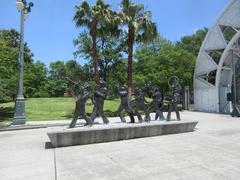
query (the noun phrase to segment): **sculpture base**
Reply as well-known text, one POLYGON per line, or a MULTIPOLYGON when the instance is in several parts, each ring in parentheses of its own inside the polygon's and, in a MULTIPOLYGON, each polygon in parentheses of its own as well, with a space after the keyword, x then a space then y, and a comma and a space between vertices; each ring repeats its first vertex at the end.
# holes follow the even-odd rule
POLYGON ((10 124, 13 125, 24 125, 26 122, 25 118, 19 117, 21 118, 18 118, 14 117, 14 121, 10 124))
POLYGON ((99 124, 92 127, 78 127, 71 129, 67 127, 52 127, 47 129, 47 133, 52 143, 53 147, 62 147, 78 145, 82 145, 107 142, 123 140, 147 137, 163 135, 172 134, 191 132, 193 131, 198 122, 196 121, 174 121, 170 122, 160 121, 153 121, 150 123, 134 124, 112 123, 108 125, 99 124))

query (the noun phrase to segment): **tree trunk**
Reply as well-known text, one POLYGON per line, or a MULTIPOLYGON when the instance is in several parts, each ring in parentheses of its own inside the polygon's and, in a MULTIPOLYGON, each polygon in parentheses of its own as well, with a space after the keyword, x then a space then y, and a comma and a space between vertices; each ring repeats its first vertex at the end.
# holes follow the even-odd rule
POLYGON ((132 90, 132 64, 133 52, 134 36, 134 29, 129 27, 128 34, 128 70, 127 75, 128 73, 128 96, 129 100, 131 100, 132 90))
POLYGON ((98 88, 100 84, 99 70, 99 66, 97 54, 96 40, 97 36, 96 29, 96 25, 97 24, 93 25, 92 34, 92 39, 93 47, 92 45, 93 55, 93 59, 95 74, 95 81, 98 88))

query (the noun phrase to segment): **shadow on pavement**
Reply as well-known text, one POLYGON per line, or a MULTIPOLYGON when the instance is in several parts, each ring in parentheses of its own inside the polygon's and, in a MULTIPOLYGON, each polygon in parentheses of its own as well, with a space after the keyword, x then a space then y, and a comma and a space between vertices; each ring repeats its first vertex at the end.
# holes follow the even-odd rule
POLYGON ((54 149, 54 147, 52 143, 50 142, 46 142, 45 145, 45 149, 54 149))

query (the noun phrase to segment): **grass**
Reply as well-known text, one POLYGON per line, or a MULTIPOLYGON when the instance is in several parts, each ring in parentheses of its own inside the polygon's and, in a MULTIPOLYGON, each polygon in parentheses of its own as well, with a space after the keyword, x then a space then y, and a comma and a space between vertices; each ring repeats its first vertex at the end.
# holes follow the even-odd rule
POLYGON ((11 126, 9 125, 0 125, 0 129, 5 129, 11 126))
MULTIPOLYGON (((26 104, 25 102, 26 110, 26 117, 27 121, 31 121, 52 120, 62 120, 71 119, 74 111, 75 105, 75 98, 28 98, 30 99, 26 99, 26 104)), ((14 102, 9 102, 11 103, 6 103, 0 104, 0 122, 7 121, 11 121, 13 120, 14 108, 14 102)), ((106 100, 104 106, 104 110, 106 115, 109 117, 117 116, 117 111, 120 103, 120 99, 115 99, 111 100, 106 100)), ((89 100, 86 104, 86 111, 88 115, 90 115, 92 111, 93 106, 91 100, 89 100)), ((164 104, 166 110, 167 105, 166 101, 164 104)), ((149 103, 152 99, 146 99, 149 103)))
MULTIPOLYGON (((75 99, 73 98, 28 98, 30 99, 26 99, 26 104, 25 102, 26 110, 26 118, 28 121, 43 120, 58 120, 71 119, 72 117, 72 113, 74 112, 75 104, 75 99)), ((11 103, 6 103, 0 104, 0 121, 11 121, 14 119, 12 119, 14 112, 14 102, 9 102, 11 103)), ((118 108, 120 102, 118 98, 113 100, 106 100, 104 105, 104 109, 106 113, 107 116, 114 116, 118 108)), ((89 100, 86 104, 86 111, 89 115, 92 111, 93 106, 91 102, 91 100, 89 100)))

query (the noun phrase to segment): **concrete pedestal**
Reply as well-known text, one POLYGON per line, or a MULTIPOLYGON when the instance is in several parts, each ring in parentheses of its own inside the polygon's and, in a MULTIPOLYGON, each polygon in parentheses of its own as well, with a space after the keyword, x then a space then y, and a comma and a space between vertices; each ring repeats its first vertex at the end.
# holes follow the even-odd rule
POLYGON ((78 127, 71 129, 67 127, 54 127, 48 128, 47 133, 50 139, 53 146, 56 147, 63 147, 77 145, 81 145, 107 142, 123 140, 147 137, 163 135, 172 134, 191 132, 193 131, 198 122, 196 121, 174 121, 170 122, 160 121, 153 121, 150 123, 134 124, 130 124, 112 123, 108 125, 99 124, 92 127, 78 127))

